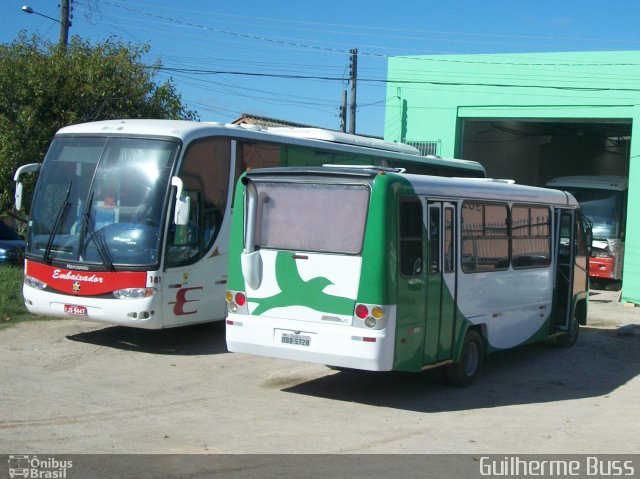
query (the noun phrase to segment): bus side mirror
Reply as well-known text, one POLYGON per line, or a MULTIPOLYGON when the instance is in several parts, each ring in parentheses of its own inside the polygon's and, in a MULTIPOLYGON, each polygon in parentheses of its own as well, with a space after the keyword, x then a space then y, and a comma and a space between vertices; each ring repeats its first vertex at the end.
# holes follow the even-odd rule
POLYGON ((584 237, 585 245, 589 255, 591 255, 592 250, 593 232, 593 225, 592 221, 588 218, 581 214, 581 218, 583 226, 584 233, 584 237))
POLYGON ((23 182, 19 182, 16 184, 14 200, 15 198, 15 209, 19 212, 22 208, 23 182))
POLYGON ((40 163, 32 163, 21 166, 17 169, 14 175, 14 182, 16 182, 16 187, 14 197, 15 205, 15 209, 19 212, 22 208, 23 184, 20 180, 21 175, 25 173, 34 172, 40 171, 42 164, 40 163))
POLYGON ((178 226, 186 226, 188 223, 190 211, 190 199, 188 195, 183 195, 183 181, 178 177, 173 176, 171 180, 171 185, 176 187, 176 199, 174 215, 174 223, 178 226))

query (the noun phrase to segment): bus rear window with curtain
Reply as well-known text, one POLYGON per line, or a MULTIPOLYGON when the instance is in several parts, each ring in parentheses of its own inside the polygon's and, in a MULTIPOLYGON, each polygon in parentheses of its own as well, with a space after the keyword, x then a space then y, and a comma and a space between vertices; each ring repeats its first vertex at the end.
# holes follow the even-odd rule
POLYGON ((298 251, 310 251, 349 254, 357 254, 361 252, 369 200, 370 190, 367 185, 338 184, 256 182, 258 198, 256 245, 263 248, 298 251))

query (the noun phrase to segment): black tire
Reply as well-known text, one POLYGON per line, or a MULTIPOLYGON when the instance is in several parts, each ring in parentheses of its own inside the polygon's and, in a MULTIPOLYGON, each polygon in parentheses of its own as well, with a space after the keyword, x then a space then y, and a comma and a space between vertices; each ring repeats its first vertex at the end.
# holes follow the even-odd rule
POLYGON ((576 342, 578 338, 579 334, 580 324, 578 319, 574 313, 569 326, 569 330, 565 333, 558 336, 556 340, 556 344, 561 347, 566 348, 572 347, 576 342))
POLYGON ((446 366, 446 378, 449 384, 462 387, 468 386, 474 382, 482 366, 484 357, 484 345, 481 335, 475 330, 469 330, 466 335, 462 347, 460 361, 446 366))

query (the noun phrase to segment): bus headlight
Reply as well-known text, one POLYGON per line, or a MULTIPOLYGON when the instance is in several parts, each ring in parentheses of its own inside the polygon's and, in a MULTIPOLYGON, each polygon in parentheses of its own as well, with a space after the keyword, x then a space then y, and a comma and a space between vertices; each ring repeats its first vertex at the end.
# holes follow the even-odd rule
POLYGON ((156 289, 154 288, 127 288, 114 291, 113 294, 116 298, 121 299, 140 299, 150 297, 155 293, 156 289))
POLYGON ((43 290, 47 288, 47 284, 33 277, 26 275, 24 278, 24 284, 31 287, 36 289, 43 290))

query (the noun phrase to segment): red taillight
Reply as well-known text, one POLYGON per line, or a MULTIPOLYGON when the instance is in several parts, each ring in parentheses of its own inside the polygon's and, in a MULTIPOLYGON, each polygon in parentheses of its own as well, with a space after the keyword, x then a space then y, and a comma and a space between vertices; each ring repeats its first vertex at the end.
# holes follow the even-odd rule
POLYGON ((355 310, 355 313, 358 318, 363 319, 367 318, 369 314, 368 308, 364 305, 362 304, 358 304, 355 310))
POLYGON ((239 292, 235 294, 235 301, 238 306, 244 306, 244 305, 246 302, 246 297, 243 293, 239 292))

